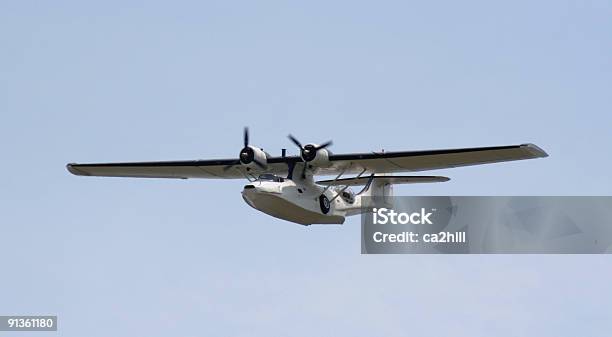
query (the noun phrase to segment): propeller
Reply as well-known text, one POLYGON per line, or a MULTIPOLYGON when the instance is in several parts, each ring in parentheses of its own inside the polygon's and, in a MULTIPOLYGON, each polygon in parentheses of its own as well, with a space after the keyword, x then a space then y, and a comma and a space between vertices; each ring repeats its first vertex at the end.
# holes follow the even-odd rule
POLYGON ((296 138, 293 135, 289 134, 288 137, 296 146, 300 148, 300 152, 303 163, 302 178, 305 178, 305 175, 308 162, 314 160, 318 151, 326 148, 332 145, 334 143, 330 140, 320 145, 306 144, 308 145, 303 146, 301 142, 296 138))
POLYGON ((255 152, 251 146, 249 146, 249 128, 245 126, 243 134, 243 142, 244 146, 241 150, 239 154, 239 158, 237 163, 225 166, 223 171, 226 171, 236 165, 241 164, 247 165, 253 162, 262 169, 266 169, 266 164, 261 162, 255 155, 255 152))
POLYGON ((248 127, 244 127, 243 133, 244 145, 245 148, 248 147, 249 141, 249 131, 248 127))

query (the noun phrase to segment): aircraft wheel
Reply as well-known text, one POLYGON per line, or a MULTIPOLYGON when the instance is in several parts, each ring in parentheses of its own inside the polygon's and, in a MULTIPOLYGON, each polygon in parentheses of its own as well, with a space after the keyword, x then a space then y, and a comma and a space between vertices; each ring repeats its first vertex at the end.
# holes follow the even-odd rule
POLYGON ((323 214, 327 214, 330 210, 330 202, 328 198, 324 195, 321 195, 319 198, 320 207, 323 214))

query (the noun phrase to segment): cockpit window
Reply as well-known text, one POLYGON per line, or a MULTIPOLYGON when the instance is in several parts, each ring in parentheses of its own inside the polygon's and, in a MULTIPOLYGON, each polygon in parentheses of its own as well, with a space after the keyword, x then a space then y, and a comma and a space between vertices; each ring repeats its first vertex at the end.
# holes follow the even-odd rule
POLYGON ((284 182, 284 178, 271 174, 263 174, 259 176, 258 180, 263 181, 283 182, 284 182))

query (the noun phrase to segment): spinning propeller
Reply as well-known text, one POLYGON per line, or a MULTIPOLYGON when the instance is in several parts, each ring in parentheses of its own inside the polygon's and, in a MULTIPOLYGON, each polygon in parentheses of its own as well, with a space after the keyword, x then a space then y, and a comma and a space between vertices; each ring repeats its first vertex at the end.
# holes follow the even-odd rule
POLYGON ((245 126, 243 135, 244 147, 240 150, 239 156, 238 163, 226 166, 223 170, 227 170, 237 164, 248 165, 253 163, 262 169, 266 169, 266 163, 261 161, 256 155, 255 151, 263 152, 262 151, 253 147, 249 145, 249 128, 245 126))
POLYGON ((300 155, 303 162, 302 178, 305 178, 305 175, 308 162, 313 161, 316 157, 318 151, 326 148, 332 145, 334 143, 330 140, 320 145, 311 144, 307 144, 303 146, 300 141, 290 134, 289 133, 288 137, 294 144, 300 148, 300 155))

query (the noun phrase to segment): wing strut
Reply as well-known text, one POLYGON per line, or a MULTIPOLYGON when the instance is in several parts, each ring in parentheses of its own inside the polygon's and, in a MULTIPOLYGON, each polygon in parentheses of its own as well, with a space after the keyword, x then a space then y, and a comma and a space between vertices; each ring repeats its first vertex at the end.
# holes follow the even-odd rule
MULTIPOLYGON (((352 166, 352 161, 348 166, 343 169, 333 180, 333 181, 337 181, 346 171, 348 169, 352 166)), ((327 186, 326 186, 322 192, 321 193, 322 196, 331 186, 331 184, 327 186)))
MULTIPOLYGON (((349 185, 346 185, 339 191, 337 193, 330 201, 330 203, 332 202, 339 196, 347 189, 349 188, 349 185)), ((355 178, 356 179, 360 178, 366 171, 365 167, 355 178)), ((330 186, 326 187, 327 188, 330 186)))
POLYGON ((375 174, 373 172, 369 178, 363 189, 358 193, 355 195, 359 195, 367 191, 369 188, 374 178, 375 174))

